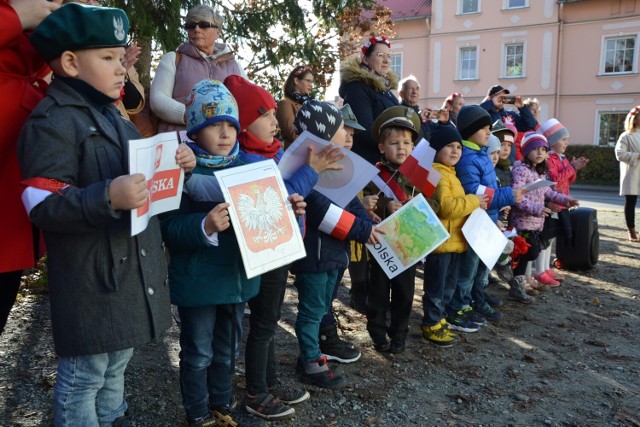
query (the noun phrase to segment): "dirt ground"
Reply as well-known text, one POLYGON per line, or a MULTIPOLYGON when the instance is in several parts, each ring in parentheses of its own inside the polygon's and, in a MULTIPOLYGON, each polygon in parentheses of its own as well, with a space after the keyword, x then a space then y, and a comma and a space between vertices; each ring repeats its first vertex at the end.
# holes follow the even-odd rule
MULTIPOLYGON (((374 351, 366 333, 364 317, 348 307, 348 288, 342 287, 336 307, 344 335, 364 352, 361 361, 340 368, 351 384, 338 392, 311 389, 312 399, 296 407, 296 417, 272 426, 571 426, 640 426, 640 341, 636 338, 640 327, 639 244, 627 242, 622 212, 599 211, 601 255, 596 268, 585 272, 566 272, 567 279, 561 287, 547 291, 531 306, 508 301, 502 308, 504 319, 473 334, 463 334, 459 345, 443 350, 421 340, 420 332, 422 281, 418 280, 407 352, 395 357, 384 357, 374 351)), ((0 426, 38 426, 51 424, 52 386, 55 380, 55 356, 52 349, 47 295, 27 291, 24 298, 15 306, 5 333, 0 337, 0 426)), ((173 326, 162 339, 137 350, 127 372, 127 400, 134 414, 134 426, 184 426, 178 381, 178 328, 173 326)), ((290 286, 277 339, 282 380, 286 383, 297 383, 294 366, 297 355, 297 343, 294 334, 296 291, 290 286)), ((490 285, 489 292, 506 300, 507 288, 504 284, 490 285)), ((237 369, 238 394, 242 392, 242 356, 237 369)))

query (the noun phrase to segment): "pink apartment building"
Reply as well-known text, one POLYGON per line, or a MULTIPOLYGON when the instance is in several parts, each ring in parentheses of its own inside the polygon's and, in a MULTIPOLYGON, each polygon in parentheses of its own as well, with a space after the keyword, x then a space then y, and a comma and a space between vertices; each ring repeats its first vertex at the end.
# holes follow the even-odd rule
POLYGON ((630 108, 640 103, 640 0, 378 0, 392 10, 397 36, 392 42, 392 68, 401 78, 413 73, 421 84, 421 107, 440 107, 444 98, 454 91, 463 92, 467 103, 481 103, 490 85, 499 84, 524 98, 536 97, 541 105, 540 122, 554 116, 570 129, 573 144, 592 145, 613 145, 622 131, 623 121, 630 108))

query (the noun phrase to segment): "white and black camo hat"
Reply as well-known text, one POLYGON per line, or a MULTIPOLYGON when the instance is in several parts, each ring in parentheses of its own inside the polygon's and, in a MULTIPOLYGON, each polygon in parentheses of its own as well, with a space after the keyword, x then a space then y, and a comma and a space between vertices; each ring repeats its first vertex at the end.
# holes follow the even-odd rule
POLYGON ((305 101, 298 111, 294 120, 294 126, 297 134, 299 135, 305 131, 308 131, 314 135, 328 141, 335 135, 343 121, 340 110, 333 104, 312 99, 305 101))

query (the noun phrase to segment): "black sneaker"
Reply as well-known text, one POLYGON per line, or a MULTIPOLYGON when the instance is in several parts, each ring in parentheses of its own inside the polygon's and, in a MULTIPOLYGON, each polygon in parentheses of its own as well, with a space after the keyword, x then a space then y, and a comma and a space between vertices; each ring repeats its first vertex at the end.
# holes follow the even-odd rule
POLYGON ((336 325, 323 328, 320 331, 319 339, 320 351, 326 356, 327 360, 343 363, 352 363, 360 359, 361 353, 351 344, 345 341, 341 340, 338 334, 336 325))
POLYGON ((270 393, 263 393, 253 397, 246 395, 242 403, 245 409, 248 413, 267 420, 280 420, 290 418, 295 413, 294 409, 282 402, 270 393))
POLYGON ((216 420, 213 415, 210 414, 206 416, 195 420, 187 420, 187 425, 191 427, 214 427, 218 425, 216 420))
POLYGON ((404 352, 406 348, 406 339, 402 338, 393 338, 390 343, 388 352, 394 354, 399 354, 404 352))
POLYGON ((498 321, 504 317, 502 313, 493 309, 486 301, 483 306, 479 307, 474 307, 474 310, 487 320, 491 322, 498 321))
POLYGON ((310 395, 308 391, 291 385, 285 385, 278 379, 276 384, 268 389, 271 394, 287 405, 291 405, 300 403, 309 399, 310 395))
POLYGON ((218 407, 211 410, 210 414, 215 424, 206 424, 202 427, 217 426, 242 427, 268 427, 267 423, 261 419, 247 413, 243 408, 239 407, 244 405, 238 405, 232 411, 227 407, 218 407))
POLYGON ((494 296, 488 293, 485 293, 485 300, 490 306, 494 307, 498 307, 503 305, 503 301, 497 297, 494 296))
POLYGON ((341 388, 347 385, 346 379, 340 375, 337 374, 329 368, 326 357, 322 357, 316 361, 308 363, 300 374, 300 378, 302 382, 322 388, 331 389, 336 389, 341 388))

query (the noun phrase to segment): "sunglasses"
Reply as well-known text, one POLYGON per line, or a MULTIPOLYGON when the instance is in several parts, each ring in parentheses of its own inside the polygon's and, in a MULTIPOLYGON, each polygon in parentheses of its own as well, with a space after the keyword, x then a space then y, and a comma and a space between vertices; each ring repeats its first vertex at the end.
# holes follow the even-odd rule
POLYGON ((215 24, 210 22, 204 21, 200 21, 198 22, 189 22, 184 25, 184 29, 188 30, 192 30, 196 28, 196 26, 202 29, 212 28, 217 29, 220 27, 215 24))

